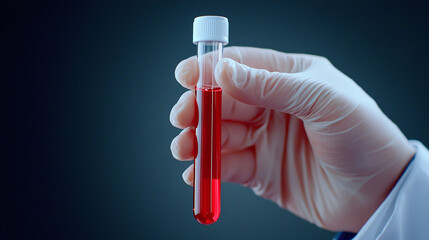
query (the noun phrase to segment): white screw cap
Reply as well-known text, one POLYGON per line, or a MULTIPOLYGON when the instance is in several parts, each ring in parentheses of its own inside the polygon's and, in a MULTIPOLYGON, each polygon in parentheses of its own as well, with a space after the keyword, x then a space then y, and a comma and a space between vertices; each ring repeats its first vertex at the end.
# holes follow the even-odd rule
POLYGON ((193 28, 193 43, 196 44, 200 41, 214 41, 223 42, 225 46, 229 41, 229 32, 228 30, 229 26, 227 17, 217 16, 201 16, 194 19, 193 28))

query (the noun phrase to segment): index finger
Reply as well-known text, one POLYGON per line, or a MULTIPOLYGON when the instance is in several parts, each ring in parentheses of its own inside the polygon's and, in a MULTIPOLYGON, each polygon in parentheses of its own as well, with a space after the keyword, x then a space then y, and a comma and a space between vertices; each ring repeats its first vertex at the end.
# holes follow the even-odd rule
MULTIPOLYGON (((271 72, 285 72, 290 73, 303 71, 305 69, 311 64, 311 60, 314 56, 303 54, 293 54, 285 53, 269 49, 256 48, 250 47, 228 47, 224 49, 223 56, 226 58, 230 58, 242 64, 244 64, 252 68, 265 69, 271 72)), ((180 62, 176 68, 175 72, 175 76, 178 82, 184 87, 193 90, 198 81, 199 74, 197 56, 193 56, 180 62)))
POLYGON ((175 70, 175 77, 178 82, 184 87, 188 89, 194 89, 198 81, 199 74, 197 58, 196 56, 193 56, 181 61, 177 66, 175 70))

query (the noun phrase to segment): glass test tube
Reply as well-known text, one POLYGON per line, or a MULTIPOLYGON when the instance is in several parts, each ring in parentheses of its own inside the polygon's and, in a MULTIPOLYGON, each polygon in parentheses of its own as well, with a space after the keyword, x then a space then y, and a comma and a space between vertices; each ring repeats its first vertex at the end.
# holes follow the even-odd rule
POLYGON ((218 61, 222 56, 223 45, 227 43, 228 22, 226 18, 215 16, 205 16, 194 19, 194 41, 198 46, 198 53, 199 79, 195 89, 196 100, 198 109, 198 124, 196 130, 196 137, 198 144, 197 152, 194 162, 194 207, 193 209, 195 218, 199 223, 206 224, 210 224, 215 222, 219 219, 220 211, 221 175, 221 115, 222 91, 215 81, 214 73, 214 69, 218 61))

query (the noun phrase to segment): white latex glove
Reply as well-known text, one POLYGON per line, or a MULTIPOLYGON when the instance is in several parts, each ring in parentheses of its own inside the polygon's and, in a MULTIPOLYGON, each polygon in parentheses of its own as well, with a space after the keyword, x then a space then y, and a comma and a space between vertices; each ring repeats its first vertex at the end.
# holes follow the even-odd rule
MULTIPOLYGON (((394 123, 385 116, 374 101, 352 80, 338 70, 325 58, 316 56, 299 54, 287 54, 271 50, 242 47, 231 47, 224 50, 224 59, 220 60, 215 69, 215 76, 218 83, 223 90, 222 129, 222 180, 239 183, 250 188, 258 195, 273 201, 280 206, 309 221, 325 229, 357 232, 386 197, 415 153, 414 149, 394 123)), ((174 157, 180 160, 193 160, 195 147, 195 98, 192 90, 185 93, 171 111, 170 120, 174 126, 184 129, 172 142, 171 149, 174 157)), ((180 84, 189 89, 194 89, 198 79, 198 69, 197 60, 195 56, 181 62, 176 69, 175 75, 180 84)), ((193 176, 192 166, 183 173, 184 181, 192 186, 193 176)))

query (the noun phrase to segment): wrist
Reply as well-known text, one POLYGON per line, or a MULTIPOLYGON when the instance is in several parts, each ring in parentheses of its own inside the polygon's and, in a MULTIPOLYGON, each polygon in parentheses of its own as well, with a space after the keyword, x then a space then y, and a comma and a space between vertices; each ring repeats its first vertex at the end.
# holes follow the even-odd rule
POLYGON ((355 227, 353 228, 353 232, 358 232, 379 207, 388 196, 399 180, 407 168, 407 167, 415 155, 416 153, 416 149, 412 144, 405 140, 401 147, 393 147, 393 155, 398 157, 391 159, 391 164, 386 163, 387 166, 378 173, 369 181, 365 185, 362 189, 361 193, 361 198, 371 200, 363 206, 367 206, 363 211, 364 213, 360 219, 356 223, 355 227))

